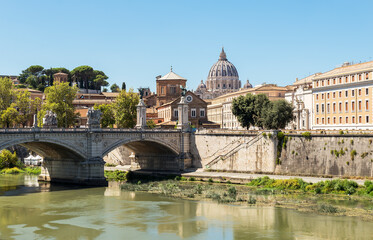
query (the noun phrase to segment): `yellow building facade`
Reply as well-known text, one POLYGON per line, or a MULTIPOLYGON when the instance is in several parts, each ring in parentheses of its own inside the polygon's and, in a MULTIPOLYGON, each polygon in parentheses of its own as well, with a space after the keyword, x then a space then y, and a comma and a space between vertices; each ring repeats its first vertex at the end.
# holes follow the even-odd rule
POLYGON ((313 129, 373 129, 372 100, 373 76, 373 61, 369 62, 356 64, 344 63, 342 66, 317 76, 313 80, 313 129))

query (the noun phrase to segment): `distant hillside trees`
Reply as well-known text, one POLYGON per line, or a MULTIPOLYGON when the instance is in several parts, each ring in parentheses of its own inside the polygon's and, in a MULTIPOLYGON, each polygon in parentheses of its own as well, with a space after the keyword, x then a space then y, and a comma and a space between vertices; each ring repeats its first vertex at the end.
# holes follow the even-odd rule
POLYGON ((108 78, 104 72, 99 70, 96 70, 89 66, 81 66, 77 67, 70 72, 68 69, 62 67, 45 69, 45 68, 39 65, 33 65, 22 71, 22 72, 19 76, 19 80, 21 84, 29 88, 38 90, 43 92, 48 86, 53 86, 54 82, 53 74, 61 72, 68 74, 68 81, 71 86, 72 81, 77 82, 78 87, 84 89, 91 89, 100 90, 101 88, 109 85, 110 84, 106 81, 108 78))

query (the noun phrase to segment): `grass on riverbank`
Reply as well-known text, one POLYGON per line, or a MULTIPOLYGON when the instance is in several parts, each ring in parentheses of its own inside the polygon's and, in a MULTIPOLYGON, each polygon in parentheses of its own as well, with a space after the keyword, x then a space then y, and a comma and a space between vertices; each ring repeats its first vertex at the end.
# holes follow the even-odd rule
POLYGON ((40 175, 41 173, 41 168, 39 167, 28 167, 22 168, 15 167, 11 168, 5 168, 1 170, 0 169, 0 174, 16 174, 25 173, 31 175, 40 175))
POLYGON ((368 180, 365 181, 364 186, 360 186, 354 181, 343 179, 338 179, 322 181, 314 184, 305 182, 301 179, 297 178, 293 179, 278 180, 272 179, 266 176, 267 177, 257 178, 246 184, 249 186, 253 186, 263 188, 275 189, 284 190, 296 190, 318 194, 337 194, 354 195, 352 194, 361 195, 366 195, 373 196, 373 182, 368 180))
POLYGON ((200 200, 206 199, 210 199, 219 203, 230 203, 242 205, 273 206, 295 209, 301 211, 335 215, 354 216, 368 220, 373 221, 373 181, 368 181, 362 186, 353 181, 339 179, 335 180, 329 180, 313 184, 305 182, 301 179, 295 179, 277 180, 266 177, 254 179, 249 183, 245 184, 232 184, 228 181, 223 182, 215 182, 211 179, 205 181, 192 177, 182 177, 168 176, 164 178, 132 174, 127 176, 127 182, 121 183, 121 188, 126 191, 139 191, 160 194, 169 197, 200 200))

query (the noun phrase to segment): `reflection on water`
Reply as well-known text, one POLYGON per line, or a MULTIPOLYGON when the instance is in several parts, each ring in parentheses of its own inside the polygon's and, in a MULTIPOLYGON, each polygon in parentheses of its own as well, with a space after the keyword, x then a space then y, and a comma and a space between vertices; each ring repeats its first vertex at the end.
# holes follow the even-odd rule
POLYGON ((373 223, 361 221, 355 218, 323 216, 308 214, 304 214, 290 210, 268 207, 253 207, 225 205, 201 201, 188 201, 163 197, 154 194, 127 192, 121 191, 117 183, 110 183, 108 188, 85 188, 37 183, 37 178, 26 176, 0 176, 0 239, 150 239, 296 239, 370 239, 373 233, 373 223))

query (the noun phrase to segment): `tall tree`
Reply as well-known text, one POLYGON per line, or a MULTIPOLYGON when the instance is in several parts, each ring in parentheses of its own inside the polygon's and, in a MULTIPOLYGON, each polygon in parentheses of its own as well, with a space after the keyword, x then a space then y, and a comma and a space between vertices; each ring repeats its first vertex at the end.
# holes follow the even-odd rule
POLYGON ((73 87, 69 86, 69 83, 61 83, 57 82, 53 86, 46 88, 45 93, 46 98, 45 102, 42 106, 42 110, 39 114, 39 119, 43 119, 42 118, 47 110, 52 111, 57 114, 57 121, 58 127, 66 127, 73 126, 77 117, 73 103, 73 99, 74 100, 79 89, 75 86, 73 87))
POLYGON ((112 84, 110 88, 111 92, 119 92, 120 90, 118 85, 114 83, 115 84, 112 84))
POLYGON ((243 127, 249 128, 251 126, 255 126, 261 128, 271 129, 275 129, 284 128, 288 122, 292 121, 293 115, 293 109, 291 105, 284 100, 280 100, 271 102, 266 95, 262 94, 254 95, 248 94, 245 96, 241 96, 233 100, 232 107, 232 112, 237 118, 243 127))
POLYGON ((43 91, 46 86, 48 85, 47 80, 48 82, 48 78, 45 74, 44 71, 44 67, 43 67, 39 65, 33 65, 28 68, 22 71, 22 72, 19 77, 19 79, 22 84, 26 84, 27 86, 31 88, 36 89, 43 91))
POLYGON ((133 89, 129 89, 129 91, 122 90, 116 100, 114 104, 115 115, 116 125, 120 128, 132 128, 135 126, 136 122, 136 107, 139 102, 139 98, 138 94, 134 93, 133 89))
POLYGON ((89 89, 90 87, 90 82, 94 74, 94 71, 92 67, 85 65, 77 67, 71 71, 71 75, 74 80, 78 83, 78 87, 80 88, 89 89))
POLYGON ((0 112, 7 109, 11 105, 14 95, 13 85, 11 80, 8 78, 0 78, 0 112))
POLYGON ((52 86, 54 81, 54 77, 53 75, 60 72, 68 74, 68 81, 71 82, 70 77, 70 71, 68 69, 61 67, 57 67, 59 68, 54 68, 44 69, 43 71, 46 76, 48 80, 48 84, 44 87, 52 86))
POLYGON ((26 90, 24 91, 20 90, 16 92, 16 100, 14 106, 18 112, 19 113, 17 117, 17 123, 23 125, 21 126, 25 127, 26 123, 32 119, 33 111, 33 102, 30 97, 30 93, 26 90))
POLYGON ((122 90, 126 90, 126 83, 124 81, 122 84, 122 90))
POLYGON ((0 118, 2 126, 7 128, 12 127, 16 124, 16 120, 19 114, 17 110, 16 109, 12 107, 8 107, 7 109, 2 111, 1 114, 1 118, 0 118))
POLYGON ((101 117, 100 123, 102 128, 106 128, 108 127, 113 128, 113 126, 115 123, 115 117, 113 107, 113 105, 109 104, 100 104, 102 105, 95 104, 94 107, 95 110, 100 110, 102 114, 101 117))
POLYGON ((294 116, 293 113, 293 107, 290 103, 285 100, 281 99, 282 100, 278 100, 271 102, 271 103, 267 108, 263 115, 264 115, 264 127, 267 129, 284 129, 288 123, 292 120, 294 116))
POLYGON ((238 121, 241 123, 242 127, 250 128, 250 126, 255 126, 262 127, 263 123, 262 112, 266 107, 269 101, 266 95, 262 94, 256 95, 248 94, 245 96, 240 96, 234 99, 232 105, 232 113, 236 116, 238 121))
POLYGON ((20 166, 20 162, 19 162, 15 151, 13 154, 9 151, 10 150, 5 149, 0 152, 0 169, 9 168, 18 167, 20 166))

